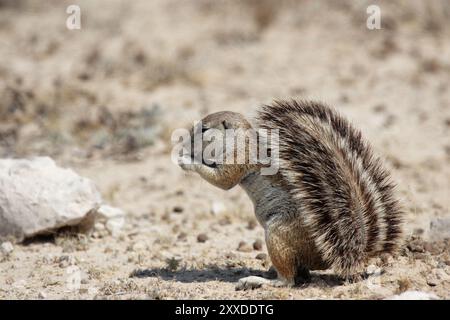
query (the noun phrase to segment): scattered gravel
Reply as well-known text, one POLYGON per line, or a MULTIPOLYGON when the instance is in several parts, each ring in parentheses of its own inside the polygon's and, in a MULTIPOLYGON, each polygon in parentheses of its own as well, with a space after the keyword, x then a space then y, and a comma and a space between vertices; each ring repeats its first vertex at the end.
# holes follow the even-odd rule
POLYGON ((202 233, 197 236, 197 241, 201 243, 203 243, 207 241, 208 240, 208 236, 204 233, 202 233))
POLYGON ((247 243, 243 241, 241 241, 238 246, 237 251, 244 252, 251 252, 253 250, 252 246, 251 246, 247 243))
POLYGON ((253 243, 253 249, 258 251, 262 250, 263 246, 263 242, 259 239, 257 240, 253 243))

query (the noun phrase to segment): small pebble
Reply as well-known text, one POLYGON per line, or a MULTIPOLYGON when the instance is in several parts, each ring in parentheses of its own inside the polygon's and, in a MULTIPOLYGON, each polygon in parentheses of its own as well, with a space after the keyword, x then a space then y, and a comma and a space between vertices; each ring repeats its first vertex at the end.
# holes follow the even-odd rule
POLYGON ((255 220, 251 220, 248 222, 247 229, 252 230, 257 226, 257 222, 255 220))
POLYGON ((213 202, 211 208, 211 212, 213 215, 217 215, 225 213, 227 210, 227 209, 224 203, 217 201, 215 202, 213 202))
POLYGON ((241 241, 238 246, 237 250, 241 252, 251 252, 253 250, 251 246, 245 242, 243 241, 241 241))
POLYGON ((58 260, 60 269, 61 268, 65 268, 71 265, 73 265, 75 264, 75 260, 72 256, 64 255, 62 256, 60 256, 58 260))
POLYGON ((119 217, 123 217, 125 216, 125 212, 121 209, 113 207, 106 205, 102 205, 97 211, 98 215, 103 218, 108 219, 119 217))
POLYGON ((106 229, 104 223, 98 222, 96 224, 95 222, 94 229, 97 231, 104 231, 106 229))
POLYGON ((430 286, 436 286, 438 285, 438 281, 434 275, 431 275, 427 277, 427 284, 430 286))
POLYGON ((382 271, 382 269, 372 264, 367 267, 366 272, 369 275, 377 276, 381 275, 382 271))
POLYGON ((47 298, 47 294, 43 291, 40 291, 38 295, 38 298, 41 299, 45 299, 47 298))
POLYGON ((206 234, 202 233, 197 236, 197 241, 201 243, 203 243, 207 241, 208 240, 208 236, 206 234))
POLYGON ((184 208, 180 206, 177 206, 173 207, 173 212, 176 213, 182 213, 184 210, 184 208))
POLYGON ((14 248, 11 242, 7 241, 8 242, 3 242, 1 245, 1 252, 6 255, 10 255, 13 252, 14 248))
POLYGON ((185 240, 187 238, 187 234, 184 232, 180 232, 177 237, 178 240, 185 240))
POLYGON ((260 253, 256 255, 255 259, 262 260, 266 260, 267 258, 267 254, 265 253, 260 253))
POLYGON ((124 225, 125 221, 124 217, 113 217, 115 218, 111 218, 106 222, 105 227, 113 237, 117 237, 120 235, 120 231, 121 231, 124 225))
POLYGON ((258 251, 262 250, 263 244, 261 240, 259 239, 257 240, 253 243, 253 248, 254 250, 258 250, 258 251))

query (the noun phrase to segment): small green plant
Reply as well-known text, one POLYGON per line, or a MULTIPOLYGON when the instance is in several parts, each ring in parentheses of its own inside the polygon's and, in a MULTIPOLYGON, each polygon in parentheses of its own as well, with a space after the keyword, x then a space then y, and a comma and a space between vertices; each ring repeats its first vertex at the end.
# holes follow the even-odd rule
POLYGON ((180 264, 181 260, 173 257, 171 258, 166 259, 167 269, 171 271, 173 271, 177 270, 180 264))

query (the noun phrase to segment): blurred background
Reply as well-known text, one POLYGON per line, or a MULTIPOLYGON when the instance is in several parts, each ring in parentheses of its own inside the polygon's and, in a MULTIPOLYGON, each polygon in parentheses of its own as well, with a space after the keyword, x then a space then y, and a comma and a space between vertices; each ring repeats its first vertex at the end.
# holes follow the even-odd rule
MULTIPOLYGON (((162 269, 171 258, 188 268, 201 269, 213 262, 223 266, 225 260, 261 268, 260 261, 255 262, 251 253, 238 253, 237 257, 223 258, 228 251, 263 238, 262 230, 256 227, 250 202, 239 188, 227 192, 216 189, 195 176, 185 175, 170 159, 172 130, 190 126, 193 121, 215 111, 232 110, 251 116, 259 105, 278 99, 314 99, 333 105, 363 131, 392 171, 408 215, 408 234, 427 235, 431 218, 450 216, 450 2, 445 0, 418 1, 374 1, 242 0, 62 1, 0 0, 0 158, 49 155, 60 165, 70 167, 95 181, 105 198, 129 214, 123 237, 107 244, 99 241, 81 249, 88 270, 99 268, 98 283, 126 276, 137 265, 162 269), (81 30, 71 30, 66 27, 66 7, 77 4, 81 11, 81 30), (366 25, 368 6, 375 4, 381 9, 381 29, 369 30, 366 25), (126 250, 141 243, 141 249, 126 250), (198 240, 203 233, 208 240, 198 240)), ((201 273, 177 279, 187 283, 169 294, 158 292, 164 297, 210 297, 218 285, 214 280, 206 289, 188 283, 201 273)), ((23 270, 30 271, 43 252, 63 250, 35 244, 33 248, 23 248, 31 260, 20 260, 23 270)), ((17 297, 31 297, 42 283, 38 276, 31 289, 14 291, 17 297)), ((151 278, 136 286, 174 287, 159 278, 151 278)), ((104 295, 118 289, 112 284, 101 291, 104 295)), ((69 297, 88 297, 89 293, 71 293, 69 297)))

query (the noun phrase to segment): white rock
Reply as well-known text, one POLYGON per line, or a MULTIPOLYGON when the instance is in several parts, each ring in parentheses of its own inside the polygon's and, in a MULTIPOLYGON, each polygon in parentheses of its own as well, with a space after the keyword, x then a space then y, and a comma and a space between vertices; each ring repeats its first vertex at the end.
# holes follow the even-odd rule
POLYGON ((224 203, 219 201, 214 201, 211 206, 211 213, 214 215, 218 215, 226 212, 227 210, 227 209, 224 203))
POLYGON ((439 297, 432 293, 431 293, 420 291, 409 290, 402 293, 401 294, 392 296, 393 297, 386 298, 386 300, 437 300, 440 298, 439 297))
POLYGON ((105 225, 103 223, 97 222, 96 224, 95 222, 94 229, 97 231, 101 231, 105 230, 105 225))
POLYGON ((68 266, 75 265, 76 261, 74 257, 73 256, 65 255, 61 255, 57 260, 58 263, 61 268, 67 268, 68 266))
POLYGON ((98 292, 98 288, 94 287, 89 287, 88 290, 88 294, 91 295, 96 295, 98 292))
POLYGON ((0 250, 4 255, 8 255, 12 253, 14 249, 14 248, 11 242, 7 241, 8 242, 3 242, 0 247, 2 249, 0 250))
POLYGON ((89 213, 101 204, 101 196, 92 181, 78 175, 70 169, 63 169, 56 166, 53 160, 47 157, 41 157, 28 160, 22 159, 0 159, 0 237, 13 236, 19 240, 65 226, 73 226, 88 222, 90 217, 89 213))
POLYGON ((370 265, 366 268, 366 273, 369 274, 373 274, 376 268, 376 266, 372 264, 370 265))
POLYGON ((47 294, 43 291, 40 291, 38 294, 38 298, 41 299, 45 299, 47 298, 47 294))
POLYGON ((366 272, 368 275, 375 276, 380 276, 382 272, 382 269, 372 264, 367 267, 366 272))
POLYGON ((113 207, 106 205, 102 205, 98 208, 97 212, 99 216, 104 218, 107 219, 120 217, 124 217, 125 216, 125 212, 122 210, 118 208, 113 207))
POLYGON ((97 210, 97 214, 100 220, 100 221, 104 221, 106 229, 110 232, 110 234, 114 236, 118 236, 125 223, 125 212, 120 209, 105 205, 103 205, 97 210))
POLYGON ((106 222, 105 226, 107 230, 111 233, 111 235, 115 237, 119 235, 120 235, 120 231, 121 231, 125 222, 125 220, 122 216, 121 218, 116 218, 110 219, 106 222))

